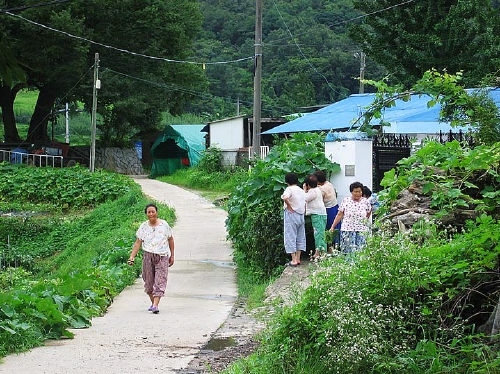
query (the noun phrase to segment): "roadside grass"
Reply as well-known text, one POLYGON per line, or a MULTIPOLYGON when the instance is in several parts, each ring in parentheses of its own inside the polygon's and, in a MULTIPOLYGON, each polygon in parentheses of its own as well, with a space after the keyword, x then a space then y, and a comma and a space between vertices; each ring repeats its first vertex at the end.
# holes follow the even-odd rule
POLYGON ((323 358, 324 352, 316 351, 312 353, 306 349, 302 349, 298 348, 294 357, 289 357, 287 361, 276 355, 263 355, 259 353, 259 349, 254 353, 246 357, 241 359, 230 365, 220 373, 229 374, 240 374, 244 373, 261 374, 281 374, 288 373, 301 374, 324 373, 328 373, 332 372, 331 368, 325 367, 323 358))
POLYGON ((32 113, 35 107, 38 96, 38 91, 24 89, 19 92, 16 97, 14 104, 14 112, 16 115, 22 113, 32 113))
POLYGON ((242 169, 237 169, 224 171, 208 172, 195 166, 190 168, 181 169, 170 175, 157 177, 156 179, 164 182, 173 184, 187 188, 216 196, 221 196, 228 195, 240 182, 246 178, 247 172, 242 169))

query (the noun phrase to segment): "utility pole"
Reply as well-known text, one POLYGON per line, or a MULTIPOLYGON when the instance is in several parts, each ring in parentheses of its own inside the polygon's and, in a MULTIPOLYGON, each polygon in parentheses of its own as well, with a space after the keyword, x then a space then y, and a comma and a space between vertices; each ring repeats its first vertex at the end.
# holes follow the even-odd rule
POLYGON ((65 108, 65 142, 69 144, 70 139, 69 128, 69 103, 66 103, 65 108))
POLYGON ((364 79, 364 75, 366 64, 366 54, 363 52, 359 53, 356 53, 355 56, 360 58, 360 81, 359 92, 360 94, 364 93, 364 85, 363 81, 364 79))
POLYGON ((93 88, 93 99, 91 119, 92 119, 91 136, 90 162, 90 172, 93 173, 95 169, 95 160, 96 126, 97 100, 97 91, 100 87, 100 82, 98 78, 99 58, 99 54, 95 53, 94 73, 93 88))
POLYGON ((261 89, 262 67, 262 0, 256 0, 256 11, 255 34, 255 42, 254 71, 254 91, 253 114, 252 148, 252 157, 260 157, 260 142, 261 120, 261 89))

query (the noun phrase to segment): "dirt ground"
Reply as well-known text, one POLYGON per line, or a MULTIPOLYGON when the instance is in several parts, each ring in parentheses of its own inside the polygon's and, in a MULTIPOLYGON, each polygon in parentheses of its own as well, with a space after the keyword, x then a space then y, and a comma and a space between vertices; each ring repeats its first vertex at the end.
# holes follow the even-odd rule
POLYGON ((315 265, 303 260, 301 265, 297 267, 287 267, 278 279, 266 289, 266 299, 263 306, 255 310, 247 311, 244 302, 237 302, 225 322, 212 336, 208 344, 199 351, 187 368, 179 370, 178 374, 211 374, 221 372, 234 362, 253 353, 258 347, 259 343, 256 336, 265 326, 266 322, 263 316, 269 316, 275 307, 292 303, 297 296, 309 283, 308 276, 315 265))

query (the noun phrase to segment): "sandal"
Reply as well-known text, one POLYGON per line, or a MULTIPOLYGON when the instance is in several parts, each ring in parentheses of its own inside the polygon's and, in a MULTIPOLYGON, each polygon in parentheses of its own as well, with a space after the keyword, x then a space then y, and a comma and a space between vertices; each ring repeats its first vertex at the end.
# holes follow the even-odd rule
POLYGON ((154 306, 151 307, 151 312, 154 314, 158 314, 159 312, 159 311, 158 307, 154 306))
POLYGON ((286 263, 286 265, 284 266, 291 267, 296 267, 299 265, 297 264, 292 264, 291 260, 290 262, 286 263))

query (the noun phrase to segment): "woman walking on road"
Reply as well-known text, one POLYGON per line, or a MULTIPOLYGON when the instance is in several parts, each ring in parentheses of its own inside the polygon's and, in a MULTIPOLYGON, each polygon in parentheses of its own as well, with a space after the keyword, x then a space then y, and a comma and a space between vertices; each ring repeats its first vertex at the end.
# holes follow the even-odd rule
POLYGON ((158 218, 158 210, 156 204, 148 204, 145 209, 145 212, 148 217, 148 221, 142 223, 136 233, 136 240, 133 246, 131 254, 127 263, 132 266, 136 256, 142 245, 143 253, 142 277, 144 282, 145 291, 148 295, 152 305, 147 309, 155 314, 159 313, 158 305, 165 292, 168 275, 168 268, 174 264, 174 239, 172 233, 172 229, 166 221, 158 218))

